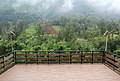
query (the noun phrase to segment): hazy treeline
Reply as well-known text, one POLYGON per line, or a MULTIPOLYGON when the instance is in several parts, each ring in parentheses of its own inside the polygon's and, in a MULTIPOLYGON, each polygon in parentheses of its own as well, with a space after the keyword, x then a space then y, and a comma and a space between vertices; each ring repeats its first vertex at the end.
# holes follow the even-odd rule
MULTIPOLYGON (((108 49, 109 51, 113 51, 118 50, 120 49, 120 21, 118 20, 113 20, 111 21, 105 20, 101 18, 89 16, 88 17, 84 17, 72 18, 64 17, 48 20, 34 19, 29 21, 29 19, 27 20, 22 19, 22 18, 15 21, 15 23, 13 18, 13 22, 6 21, 6 24, 4 25, 2 24, 1 29, 0 41, 1 49, 7 50, 8 47, 10 50, 10 42, 9 35, 9 31, 13 31, 16 35, 14 38, 14 49, 17 50, 59 50, 61 46, 63 47, 62 50, 104 50, 105 46, 105 37, 103 37, 103 35, 107 29, 109 31, 115 30, 113 32, 109 34, 108 49), (46 26, 50 26, 54 28, 59 33, 57 34, 46 34, 45 30, 44 32, 46 26), (8 32, 5 32, 6 31, 8 32)), ((1 22, 2 23, 2 20, 1 22)))

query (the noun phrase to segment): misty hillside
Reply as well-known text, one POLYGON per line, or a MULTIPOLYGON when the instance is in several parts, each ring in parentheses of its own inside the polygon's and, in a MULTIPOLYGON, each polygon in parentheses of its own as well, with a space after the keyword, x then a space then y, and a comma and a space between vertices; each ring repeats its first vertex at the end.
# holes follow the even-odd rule
POLYGON ((10 16, 12 15, 13 19, 15 16, 15 18, 19 16, 21 18, 20 14, 21 16, 22 14, 22 16, 26 14, 28 15, 26 16, 33 16, 45 19, 57 18, 63 16, 77 17, 78 16, 89 16, 87 15, 97 16, 105 18, 116 18, 120 17, 119 12, 120 9, 119 8, 118 3, 120 3, 119 1, 107 0, 106 0, 103 2, 100 1, 102 0, 0 0, 0 12, 0 16, 2 16, 1 14, 5 14, 5 15, 10 16))
POLYGON ((105 37, 103 37, 103 35, 106 31, 110 32, 109 35, 108 46, 108 50, 112 52, 117 51, 115 50, 120 50, 120 7, 119 5, 120 1, 118 0, 0 0, 0 50, 7 51, 11 51, 10 36, 9 37, 10 31, 11 31, 15 33, 17 35, 13 37, 14 43, 14 49, 17 50, 56 50, 60 49, 61 45, 63 48, 63 50, 104 50, 106 42, 105 41, 105 37))

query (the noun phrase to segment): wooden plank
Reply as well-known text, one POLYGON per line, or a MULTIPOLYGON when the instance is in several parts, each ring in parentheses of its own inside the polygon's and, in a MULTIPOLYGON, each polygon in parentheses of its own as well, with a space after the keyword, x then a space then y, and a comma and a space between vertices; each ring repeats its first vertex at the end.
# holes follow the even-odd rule
POLYGON ((6 62, 4 62, 4 66, 6 66, 12 62, 13 62, 13 59, 11 59, 6 62))
POLYGON ((4 61, 5 61, 13 57, 15 55, 11 54, 9 56, 5 57, 4 56, 4 61))
POLYGON ((48 54, 38 54, 38 56, 48 56, 48 54))
POLYGON ((113 64, 116 63, 114 61, 109 59, 110 58, 105 58, 105 61, 107 61, 113 64))
POLYGON ((60 53, 60 56, 70 56, 70 54, 64 54, 60 53))
POLYGON ((37 56, 37 54, 27 54, 27 56, 37 56))
POLYGON ((5 65, 5 70, 9 69, 10 68, 15 64, 13 63, 8 64, 6 67, 5 65))
POLYGON ((49 56, 59 56, 59 54, 49 54, 49 56))
POLYGON ((16 60, 26 60, 26 58, 16 58, 16 60))
POLYGON ((106 62, 104 63, 110 67, 113 67, 110 69, 116 68, 114 65, 109 63, 110 62, 106 62))
POLYGON ((114 60, 114 56, 108 55, 110 54, 105 54, 105 56, 113 60, 114 60))
POLYGON ((112 64, 117 67, 119 67, 119 65, 115 62, 114 61, 107 58, 105 58, 106 61, 112 64))
POLYGON ((16 54, 16 56, 26 56, 26 54, 16 54))

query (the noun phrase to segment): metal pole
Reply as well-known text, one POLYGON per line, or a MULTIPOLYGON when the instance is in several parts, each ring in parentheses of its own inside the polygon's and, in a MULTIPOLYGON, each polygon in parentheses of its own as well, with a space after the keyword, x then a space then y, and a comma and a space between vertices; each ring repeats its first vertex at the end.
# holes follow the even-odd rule
POLYGON ((11 43, 12 53, 14 51, 13 44, 13 35, 14 34, 10 33, 10 39, 11 43))
POLYGON ((107 51, 108 41, 108 34, 106 37, 106 42, 105 51, 107 51))

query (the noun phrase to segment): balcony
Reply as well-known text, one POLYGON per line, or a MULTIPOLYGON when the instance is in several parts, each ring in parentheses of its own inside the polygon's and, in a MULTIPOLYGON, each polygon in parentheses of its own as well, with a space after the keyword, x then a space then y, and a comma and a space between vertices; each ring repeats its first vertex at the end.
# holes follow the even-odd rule
POLYGON ((84 51, 78 50, 60 51, 53 51, 49 50, 45 51, 19 51, 17 50, 12 53, 5 54, 1 56, 0 57, 0 80, 1 81, 41 81, 39 80, 44 81, 119 81, 120 79, 120 66, 119 64, 120 60, 118 55, 104 51, 84 51))

